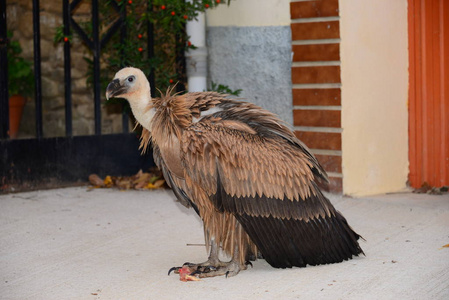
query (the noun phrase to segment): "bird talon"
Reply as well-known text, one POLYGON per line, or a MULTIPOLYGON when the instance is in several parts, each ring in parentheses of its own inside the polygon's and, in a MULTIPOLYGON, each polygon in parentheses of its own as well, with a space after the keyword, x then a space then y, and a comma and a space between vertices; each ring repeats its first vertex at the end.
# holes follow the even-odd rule
POLYGON ((246 266, 250 265, 251 267, 252 268, 253 268, 253 264, 249 261, 246 261, 245 263, 245 267, 246 266))
POLYGON ((194 271, 189 274, 190 275, 192 276, 201 274, 204 273, 200 270, 198 269, 194 271))
POLYGON ((214 266, 206 266, 203 271, 203 273, 207 273, 217 271, 217 268, 214 266))
POLYGON ((180 271, 181 267, 171 267, 173 268, 169 269, 168 273, 168 277, 173 270, 175 274, 179 274, 179 269, 180 271))
POLYGON ((230 272, 228 270, 225 274, 225 278, 228 278, 228 276, 230 272))

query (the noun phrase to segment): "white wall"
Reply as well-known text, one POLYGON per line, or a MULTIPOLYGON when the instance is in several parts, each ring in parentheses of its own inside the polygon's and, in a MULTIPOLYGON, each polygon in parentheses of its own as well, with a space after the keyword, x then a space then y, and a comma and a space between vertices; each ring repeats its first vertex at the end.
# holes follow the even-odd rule
POLYGON ((408 173, 408 43, 407 18, 407 0, 366 0, 362 1, 340 0, 341 69, 342 89, 342 117, 343 193, 357 196, 399 191, 405 189, 408 173))
POLYGON ((275 26, 290 25, 290 11, 289 6, 290 0, 232 0, 229 6, 225 4, 220 5, 216 8, 207 10, 207 22, 208 26, 275 26))

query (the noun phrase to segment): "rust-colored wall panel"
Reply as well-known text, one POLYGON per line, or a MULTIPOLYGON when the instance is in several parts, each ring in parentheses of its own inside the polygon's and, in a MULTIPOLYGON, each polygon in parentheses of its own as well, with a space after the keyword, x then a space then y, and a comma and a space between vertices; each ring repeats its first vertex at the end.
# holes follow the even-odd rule
POLYGON ((317 22, 299 23, 295 23, 291 24, 292 36, 292 40, 299 40, 322 39, 330 39, 339 38, 339 21, 330 21, 326 22, 317 22))
POLYGON ((293 105, 304 105, 321 106, 341 106, 341 89, 337 88, 332 88, 330 89, 293 89, 293 105))
POLYGON ((313 149, 339 150, 341 150, 341 133, 321 132, 313 132, 299 131, 295 131, 295 135, 310 148, 313 149))
POLYGON ((341 127, 341 111, 337 110, 298 110, 293 110, 293 121, 295 126, 305 126, 328 127, 337 127, 337 128, 341 127))
POLYGON ((413 187, 418 188, 425 182, 432 186, 440 186, 449 185, 449 58, 449 2, 445 0, 408 0, 409 12, 409 59, 410 71, 409 94, 409 150, 410 168, 409 181, 413 187))
POLYGON ((341 156, 331 155, 315 155, 315 156, 321 165, 322 165, 326 172, 341 173, 342 171, 342 158, 341 156))
POLYGON ((334 43, 332 44, 322 44, 300 45, 293 45, 292 50, 294 54, 293 61, 340 61, 340 53, 339 44, 334 43))
POLYGON ((321 1, 317 1, 295 2, 291 2, 290 5, 291 19, 304 18, 322 17, 337 16, 339 15, 338 4, 338 0, 325 0, 321 1))
POLYGON ((292 67, 292 83, 295 84, 320 83, 341 83, 340 72, 340 66, 314 66, 310 67, 292 67))

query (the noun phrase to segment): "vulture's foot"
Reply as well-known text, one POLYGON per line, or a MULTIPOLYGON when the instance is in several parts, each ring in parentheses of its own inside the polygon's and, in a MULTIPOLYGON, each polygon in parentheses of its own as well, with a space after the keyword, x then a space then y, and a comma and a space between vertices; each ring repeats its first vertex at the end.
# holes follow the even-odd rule
POLYGON ((204 270, 208 268, 214 269, 220 267, 222 263, 218 258, 218 254, 214 255, 210 255, 208 260, 202 263, 196 264, 188 262, 186 262, 180 267, 172 267, 168 272, 168 276, 173 270, 175 274, 179 274, 181 269, 185 270, 189 269, 191 273, 195 272, 198 270, 204 270))
POLYGON ((194 275, 198 274, 199 278, 205 278, 210 277, 221 276, 225 275, 227 277, 231 277, 237 275, 240 271, 241 270, 245 270, 247 269, 247 265, 242 265, 239 263, 235 261, 231 260, 230 262, 220 262, 219 266, 210 266, 200 267, 195 271, 190 274, 194 275))
POLYGON ((243 265, 233 260, 229 262, 224 262, 217 260, 211 261, 209 260, 205 262, 198 264, 186 263, 181 267, 174 267, 169 270, 168 275, 173 271, 177 274, 180 274, 181 280, 185 279, 187 273, 187 280, 193 277, 202 278, 221 276, 231 277, 236 275, 242 270, 246 270, 248 264, 253 265, 250 263, 243 265))
POLYGON ((253 265, 249 261, 241 265, 238 258, 239 256, 239 251, 236 246, 232 260, 228 262, 223 262, 219 260, 218 255, 218 246, 213 239, 211 242, 211 249, 209 257, 207 261, 202 263, 197 264, 193 264, 188 262, 184 263, 182 267, 174 267, 169 270, 168 275, 173 271, 177 274, 180 274, 180 280, 183 281, 196 280, 200 280, 197 278, 203 278, 219 276, 225 275, 227 277, 231 277, 236 275, 242 270, 246 270, 248 265, 253 265))

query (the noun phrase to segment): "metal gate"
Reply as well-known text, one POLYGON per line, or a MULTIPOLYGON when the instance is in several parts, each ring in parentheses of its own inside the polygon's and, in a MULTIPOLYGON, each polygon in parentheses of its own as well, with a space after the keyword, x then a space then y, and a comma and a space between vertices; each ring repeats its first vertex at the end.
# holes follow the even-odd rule
MULTIPOLYGON (((34 93, 35 103, 36 128, 35 139, 9 139, 8 135, 9 127, 9 109, 8 86, 7 57, 7 45, 6 0, 0 0, 0 151, 0 192, 6 189, 9 184, 27 182, 39 183, 52 179, 62 183, 82 180, 86 181, 89 174, 96 173, 102 176, 106 174, 115 175, 129 175, 154 165, 151 153, 141 156, 138 150, 138 137, 129 131, 128 121, 130 116, 124 111, 122 121, 123 134, 101 135, 100 54, 102 48, 114 34, 120 34, 122 40, 126 35, 126 28, 123 23, 126 16, 126 10, 119 8, 115 1, 108 1, 109 5, 118 12, 120 16, 104 35, 100 36, 98 28, 99 17, 98 12, 98 0, 92 0, 92 19, 93 37, 89 38, 73 18, 72 14, 74 9, 82 0, 63 0, 63 11, 64 33, 68 35, 71 27, 93 52, 93 75, 95 130, 95 135, 89 136, 72 136, 72 116, 70 42, 64 43, 65 131, 65 137, 43 138, 41 66, 39 4, 39 0, 33 0, 34 71, 35 77, 35 89, 34 93)), ((148 49, 150 56, 152 52, 152 24, 148 23, 148 30, 149 42, 148 49)), ((150 76, 150 85, 154 83, 154 76, 150 76)))

